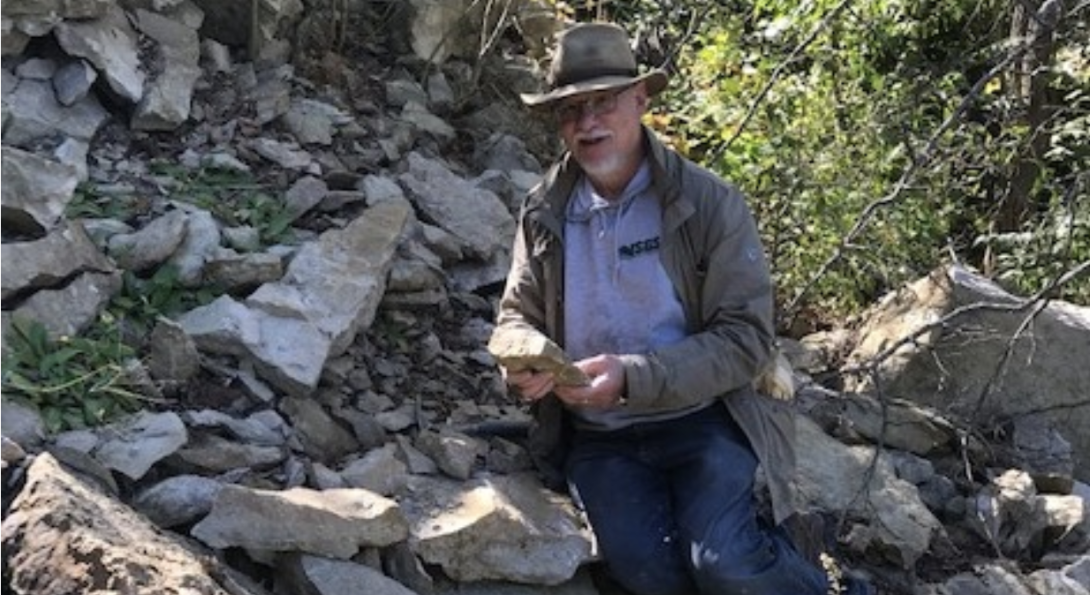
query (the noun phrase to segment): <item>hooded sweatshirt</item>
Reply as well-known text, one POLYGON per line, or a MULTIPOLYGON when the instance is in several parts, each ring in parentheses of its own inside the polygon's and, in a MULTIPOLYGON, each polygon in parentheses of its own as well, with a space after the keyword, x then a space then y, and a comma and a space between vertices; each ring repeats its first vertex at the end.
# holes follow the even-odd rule
MULTIPOLYGON (((651 185, 650 165, 645 161, 619 197, 611 201, 598 194, 585 176, 576 186, 569 202, 565 225, 565 296, 566 310, 565 325, 566 351, 576 360, 606 353, 648 353, 682 339, 687 335, 684 308, 660 260, 662 206, 651 185)), ((680 417, 711 403, 711 398, 706 402, 667 412, 648 413, 619 408, 605 410, 576 408, 572 411, 582 426, 594 429, 616 429, 636 422, 655 421, 680 417)))

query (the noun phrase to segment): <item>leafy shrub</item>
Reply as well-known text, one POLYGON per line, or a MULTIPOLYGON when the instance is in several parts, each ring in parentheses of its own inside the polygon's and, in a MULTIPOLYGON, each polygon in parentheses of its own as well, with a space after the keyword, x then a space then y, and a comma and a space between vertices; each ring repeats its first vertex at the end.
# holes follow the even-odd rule
MULTIPOLYGON (((991 235, 980 238, 980 242, 988 244, 996 250, 996 280, 1012 292, 1023 295, 1033 294, 1058 279, 1080 262, 1090 261, 1090 208, 1059 204, 1054 206, 1047 215, 1023 232, 991 235)), ((1090 274, 1073 279, 1052 297, 1082 304, 1090 304, 1090 274)))
MULTIPOLYGON (((772 263, 783 324, 804 313, 818 322, 840 319, 861 309, 881 294, 952 259, 978 266, 1018 293, 1031 294, 1079 262, 1090 260, 1083 222, 1090 199, 1090 127, 1090 63, 1085 52, 1087 29, 1076 26, 1057 32, 1056 66, 1048 70, 1050 119, 1036 128, 1027 126, 1010 86, 1017 62, 998 73, 991 70, 1010 52, 1010 4, 995 1, 934 3, 873 0, 865 2, 761 0, 725 3, 674 0, 654 9, 642 2, 608 3, 633 31, 649 32, 678 45, 667 48, 675 74, 658 110, 647 121, 684 153, 740 186, 751 202, 772 263), (1025 199, 1031 208, 1024 222, 1025 241, 1001 241, 992 231, 1019 165, 1033 162, 1035 180, 1025 199), (1035 157, 1035 139, 1049 139, 1045 158, 1035 157)), ((1075 281, 1063 296, 1085 302, 1086 281, 1075 281)))
POLYGON ((40 411, 48 430, 53 432, 101 424, 142 406, 147 398, 139 393, 131 371, 136 363, 134 349, 122 341, 114 319, 108 314, 82 336, 51 340, 41 323, 18 318, 13 321, 9 344, 5 346, 2 379, 3 395, 23 400, 40 411))

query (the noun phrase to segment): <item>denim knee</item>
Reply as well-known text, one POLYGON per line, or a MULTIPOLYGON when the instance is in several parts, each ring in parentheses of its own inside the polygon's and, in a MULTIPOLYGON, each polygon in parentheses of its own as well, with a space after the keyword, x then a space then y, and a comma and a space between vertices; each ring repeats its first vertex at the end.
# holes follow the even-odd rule
POLYGON ((823 571, 809 564, 784 540, 773 532, 757 548, 746 551, 729 548, 717 551, 702 548, 694 543, 691 554, 693 577, 701 593, 758 594, 767 595, 825 595, 827 582, 823 571))
POLYGON ((680 555, 666 556, 660 548, 640 548, 638 543, 630 543, 614 547, 607 557, 607 565, 613 578, 628 590, 637 595, 689 595, 695 592, 695 587, 688 569, 683 563, 680 555))

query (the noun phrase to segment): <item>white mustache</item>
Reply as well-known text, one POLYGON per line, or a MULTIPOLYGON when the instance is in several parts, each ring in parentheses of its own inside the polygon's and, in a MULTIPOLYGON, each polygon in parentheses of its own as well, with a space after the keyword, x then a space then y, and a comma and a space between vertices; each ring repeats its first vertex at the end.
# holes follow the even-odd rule
POLYGON ((604 139, 609 137, 612 135, 608 131, 602 130, 593 130, 588 132, 576 134, 575 139, 578 142, 591 142, 604 139))

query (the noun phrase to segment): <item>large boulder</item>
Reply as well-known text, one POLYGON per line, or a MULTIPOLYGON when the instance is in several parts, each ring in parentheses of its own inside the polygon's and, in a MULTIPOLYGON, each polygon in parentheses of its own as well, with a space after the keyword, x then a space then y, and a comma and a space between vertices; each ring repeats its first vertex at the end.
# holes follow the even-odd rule
MULTIPOLYGON (((955 266, 937 271, 884 298, 869 315, 860 331, 858 344, 849 357, 849 366, 862 366, 876 361, 882 395, 911 400, 972 423, 995 423, 1036 413, 1042 414, 1073 444, 1076 477, 1090 479, 1090 415, 1090 308, 1059 301, 1032 303, 1006 292, 991 281, 963 267, 955 266)), ((864 376, 849 388, 870 391, 875 389, 872 377, 864 376)))
POLYGON ((38 455, 27 471, 27 483, 14 502, 3 523, 3 547, 6 560, 5 583, 19 593, 35 593, 39 595, 65 595, 73 593, 150 593, 206 595, 227 595, 230 591, 208 572, 211 558, 180 538, 157 530, 147 519, 107 495, 97 484, 69 471, 49 454, 38 455))

